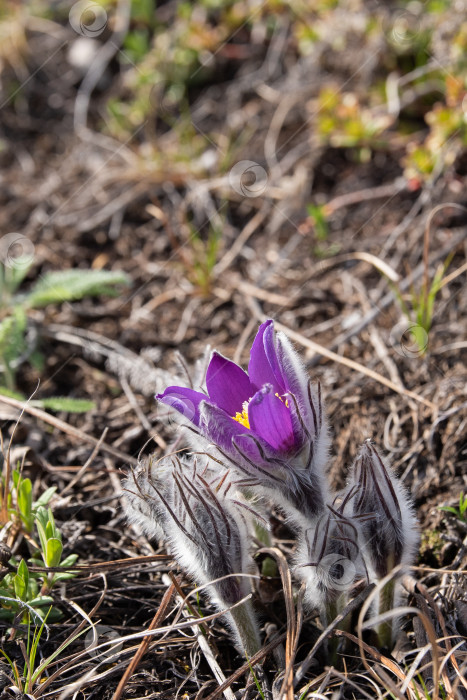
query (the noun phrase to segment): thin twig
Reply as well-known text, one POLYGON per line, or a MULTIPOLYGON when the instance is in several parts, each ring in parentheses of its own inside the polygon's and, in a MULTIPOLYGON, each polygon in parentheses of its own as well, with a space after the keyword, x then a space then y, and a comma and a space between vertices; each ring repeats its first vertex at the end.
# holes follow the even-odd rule
MULTIPOLYGON (((225 676, 215 658, 204 633, 201 625, 194 625, 192 629, 200 648, 218 683, 222 685, 226 680, 225 676)), ((180 587, 179 583, 171 573, 170 575, 174 586, 178 594, 176 598, 179 603, 182 604, 182 614, 186 619, 190 614, 186 607, 186 597, 180 587)), ((227 700, 235 700, 235 696, 229 686, 222 692, 227 700)), ((161 580, 170 580, 164 574, 161 580)))
POLYGON ((101 450, 110 454, 115 458, 134 465, 138 463, 137 459, 113 447, 78 429, 38 408, 32 406, 25 402, 20 401, 13 398, 0 395, 0 402, 4 403, 27 413, 41 420, 63 432, 84 442, 98 446, 101 450))
MULTIPOLYGON (((127 683, 137 668, 140 661, 147 651, 152 639, 151 635, 143 638, 143 639, 136 653, 131 661, 122 677, 111 700, 120 700, 127 683)), ((176 586, 172 582, 164 595, 157 611, 147 630, 156 629, 165 617, 170 603, 176 592, 176 586)))
POLYGON ((278 322, 275 323, 276 328, 283 331, 293 340, 323 356, 357 371, 373 379, 386 386, 395 392, 413 399, 427 406, 433 411, 437 411, 437 405, 416 393, 395 384, 390 380, 378 373, 353 360, 343 357, 319 344, 306 338, 306 337, 299 333, 278 322))

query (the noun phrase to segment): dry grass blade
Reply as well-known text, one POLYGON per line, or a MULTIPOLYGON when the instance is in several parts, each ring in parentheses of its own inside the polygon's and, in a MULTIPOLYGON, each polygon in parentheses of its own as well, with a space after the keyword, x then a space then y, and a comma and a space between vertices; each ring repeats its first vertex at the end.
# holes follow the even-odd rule
POLYGON ((83 574, 96 574, 119 570, 127 568, 133 568, 137 565, 162 561, 170 561, 173 557, 163 554, 158 555, 152 555, 133 557, 127 559, 115 560, 107 562, 101 562, 85 565, 75 565, 67 567, 38 567, 30 566, 29 570, 35 572, 44 573, 60 572, 67 571, 76 572, 76 575, 83 574))
MULTIPOLYGON (((371 627, 389 619, 412 613, 418 615, 424 627, 431 646, 433 673, 433 700, 437 700, 439 696, 440 663, 438 655, 439 649, 435 630, 428 616, 421 611, 414 607, 400 607, 365 621, 365 617, 374 599, 389 581, 393 580, 400 572, 401 566, 397 567, 377 584, 375 588, 363 605, 359 615, 358 624, 358 634, 360 653, 363 662, 368 671, 378 677, 374 670, 370 668, 365 656, 362 635, 363 630, 371 627)), ((388 676, 381 670, 381 677, 394 694, 401 693, 388 676)))
MULTIPOLYGON (((103 575, 104 584, 104 588, 96 604, 88 615, 74 601, 69 601, 70 606, 79 613, 83 617, 83 621, 77 627, 60 646, 58 652, 54 655, 57 656, 61 649, 65 649, 71 641, 81 634, 86 624, 90 624, 93 630, 92 618, 97 612, 104 600, 107 592, 107 581, 103 575)), ((79 659, 88 654, 87 649, 83 652, 80 652, 64 659, 66 662, 42 683, 39 690, 35 692, 35 697, 40 697, 49 686, 79 659)), ((47 662, 46 659, 44 666, 47 662)))
POLYGON ((286 669, 283 684, 280 693, 280 698, 284 697, 287 700, 294 700, 293 687, 293 663, 296 652, 300 630, 299 617, 295 612, 291 574, 290 569, 283 553, 278 548, 261 548, 257 553, 267 554, 274 558, 278 565, 283 587, 285 601, 287 614, 287 632, 285 649, 286 657, 286 669))
POLYGON ((122 461, 135 465, 139 462, 137 459, 128 455, 109 445, 78 429, 38 408, 31 406, 27 403, 20 401, 16 399, 0 395, 0 402, 4 403, 40 419, 72 437, 77 438, 82 441, 99 447, 103 451, 122 461))
MULTIPOLYGON (((146 635, 143 639, 135 655, 129 665, 120 681, 114 694, 112 700, 120 700, 120 699, 128 681, 131 677, 148 648, 152 638, 146 635)), ((167 609, 176 591, 176 586, 173 582, 165 593, 158 609, 148 628, 150 630, 156 629, 166 615, 167 609)))
MULTIPOLYGON (((358 637, 350 633, 343 630, 334 630, 334 635, 346 637, 357 645, 368 654, 373 657, 373 659, 393 673, 398 678, 403 682, 406 680, 406 675, 399 667, 396 662, 383 655, 374 648, 364 642, 358 637)), ((376 680, 385 684, 389 682, 389 686, 383 686, 385 690, 392 692, 395 696, 401 700, 405 700, 405 697, 383 671, 379 670, 380 675, 365 662, 366 667, 376 680)), ((408 689, 412 696, 413 700, 417 700, 424 696, 423 688, 414 681, 412 681, 413 689, 408 689)))
POLYGON ((65 486, 61 492, 61 496, 63 497, 65 493, 72 489, 75 484, 79 483, 83 475, 94 460, 104 442, 106 435, 108 431, 108 428, 105 428, 100 437, 98 441, 95 445, 90 455, 84 464, 81 468, 68 484, 65 486))
POLYGON ((435 411, 437 408, 435 404, 414 392, 394 384, 391 380, 353 360, 341 356, 334 352, 329 350, 317 343, 308 339, 299 333, 276 321, 275 326, 293 340, 323 356, 340 364, 344 365, 365 375, 375 380, 399 394, 411 398, 435 411))
MULTIPOLYGON (((225 676, 217 662, 206 637, 206 632, 202 625, 197 626, 193 626, 192 629, 196 637, 199 646, 217 681, 221 686, 226 680, 225 676)), ((182 606, 182 613, 186 618, 190 615, 195 615, 195 611, 186 605, 187 598, 184 594, 178 581, 171 572, 170 577, 177 592, 177 600, 182 606)), ((235 697, 229 686, 224 691, 225 700, 235 700, 235 697)), ((167 577, 164 574, 163 581, 165 581, 167 577)))
MULTIPOLYGON (((437 621, 443 632, 446 648, 448 653, 441 663, 441 669, 443 669, 448 658, 451 658, 451 662, 454 667, 463 686, 467 691, 467 681, 460 672, 459 666, 452 647, 446 626, 446 622, 440 609, 426 587, 408 574, 404 577, 403 582, 406 588, 413 593, 416 589, 426 599, 436 616, 437 621)), ((453 693, 450 681, 446 673, 443 671, 443 678, 447 691, 453 693)))
POLYGON ((215 266, 213 271, 215 276, 217 277, 230 267, 233 261, 240 252, 248 240, 264 221, 268 210, 264 205, 248 222, 235 241, 235 242, 215 266))

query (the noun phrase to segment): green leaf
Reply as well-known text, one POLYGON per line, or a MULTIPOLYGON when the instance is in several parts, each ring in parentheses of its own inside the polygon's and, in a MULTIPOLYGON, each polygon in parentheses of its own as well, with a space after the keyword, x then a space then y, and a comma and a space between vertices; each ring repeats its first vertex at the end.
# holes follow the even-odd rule
POLYGON ((15 400, 21 401, 25 401, 26 399, 24 395, 19 392, 0 385, 0 394, 7 397, 17 399, 15 400))
POLYGON ((78 554, 71 554, 64 558, 60 564, 60 566, 66 567, 70 567, 73 566, 76 562, 78 558, 78 554))
POLYGON ((29 581, 29 573, 28 568, 23 558, 18 567, 17 573, 14 577, 13 581, 16 597, 23 601, 27 601, 27 596, 29 581))
POLYGON ((93 401, 82 399, 77 399, 66 397, 49 397, 43 399, 30 401, 31 405, 36 406, 54 411, 62 411, 70 413, 84 413, 92 410, 96 407, 93 401))
POLYGON ((27 593, 27 600, 29 601, 34 598, 38 596, 39 589, 37 581, 37 577, 34 577, 33 573, 29 571, 29 581, 27 593))
POLYGON ((1 588, 0 591, 0 599, 13 599, 16 597, 15 596, 14 592, 10 591, 5 588, 1 588))
POLYGON ((14 258, 16 264, 4 266, 2 263, 0 270, 0 275, 3 287, 5 288, 9 295, 13 294, 27 275, 33 263, 33 258, 29 255, 21 255, 14 258))
POLYGON ((53 604, 54 600, 52 597, 48 596, 37 596, 37 597, 29 601, 29 605, 33 607, 38 607, 53 604))
POLYGON ((43 507, 39 507, 35 513, 36 525, 40 541, 43 557, 46 550, 47 540, 46 529, 48 521, 48 515, 47 510, 43 507))
POLYGON ((125 273, 102 270, 86 270, 72 269, 47 273, 34 287, 30 293, 25 299, 25 303, 28 307, 35 308, 46 306, 52 303, 60 303, 77 300, 92 296, 104 295, 116 296, 118 293, 116 285, 129 285, 129 279, 125 273))
POLYGON ((49 520, 51 519, 49 519, 46 525, 46 527, 45 531, 47 540, 54 537, 55 534, 54 529, 54 523, 49 520))
MULTIPOLYGON (((30 651, 28 642, 29 662, 27 666, 27 672, 28 690, 31 689, 31 685, 30 681, 32 672, 36 665, 36 657, 39 645, 39 642, 42 635, 46 620, 52 608, 50 606, 47 613, 44 617, 41 627, 34 632, 32 645, 30 651)), ((54 601, 51 601, 50 605, 54 601)))
POLYGON ((32 508, 35 512, 39 508, 47 505, 54 494, 58 488, 56 486, 52 486, 47 489, 33 504, 32 508))
POLYGON ((458 514, 458 512, 456 508, 448 506, 440 506, 439 509, 443 511, 452 513, 457 516, 458 514))
POLYGON ((61 534, 55 523, 54 517, 52 511, 50 507, 48 507, 48 520, 49 520, 47 532, 48 530, 49 534, 50 532, 49 537, 58 538, 61 542, 61 534))
POLYGON ((60 581, 70 580, 76 577, 78 573, 74 572, 69 572, 65 573, 57 573, 53 575, 52 581, 52 585, 60 581))
POLYGON ((49 567, 57 567, 60 563, 61 555, 63 550, 63 546, 59 538, 50 538, 47 542, 45 556, 46 565, 49 567))
MULTIPOLYGON (((77 576, 77 572, 64 571, 63 573, 58 573, 54 574, 51 583, 52 587, 57 581, 68 580, 73 578, 77 576)), ((60 566, 65 568, 72 567, 78 558, 78 554, 71 554, 61 561, 59 565, 60 566)))
POLYGON ((17 500, 20 516, 29 532, 32 528, 33 524, 32 503, 32 484, 30 478, 20 480, 17 492, 17 500))
POLYGON ((18 485, 21 479, 21 475, 19 469, 13 469, 12 474, 13 483, 15 488, 17 489, 18 487, 18 485))
POLYGON ((316 232, 316 236, 318 241, 323 241, 327 240, 329 233, 329 229, 326 217, 325 211, 325 207, 317 205, 309 204, 307 207, 308 215, 313 219, 316 232))

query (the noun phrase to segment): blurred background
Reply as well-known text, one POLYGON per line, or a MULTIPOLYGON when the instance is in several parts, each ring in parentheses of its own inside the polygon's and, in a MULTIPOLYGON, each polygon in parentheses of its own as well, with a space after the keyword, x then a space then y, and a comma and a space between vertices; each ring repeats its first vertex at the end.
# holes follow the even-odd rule
MULTIPOLYGON (((314 379, 320 380, 332 430, 331 474, 340 487, 361 442, 369 436, 384 451, 414 496, 423 531, 419 564, 463 568, 465 522, 448 519, 438 506, 454 506, 467 490, 466 365, 467 1, 459 0, 380 2, 357 0, 170 0, 0 1, 0 403, 2 434, 11 435, 21 401, 33 395, 36 417, 24 414, 14 440, 39 493, 54 484, 59 490, 53 513, 63 525, 65 546, 84 562, 151 552, 146 541, 135 541, 122 525, 118 468, 135 462, 141 449, 161 455, 174 438, 174 427, 161 420, 153 395, 171 382, 168 372, 199 377, 196 364, 209 345, 246 366, 251 341, 260 322, 269 317, 292 338, 314 379), (86 473, 80 472, 98 438, 105 442, 86 473)), ((142 606, 117 597, 99 613, 112 624, 140 630, 147 622, 142 606)))

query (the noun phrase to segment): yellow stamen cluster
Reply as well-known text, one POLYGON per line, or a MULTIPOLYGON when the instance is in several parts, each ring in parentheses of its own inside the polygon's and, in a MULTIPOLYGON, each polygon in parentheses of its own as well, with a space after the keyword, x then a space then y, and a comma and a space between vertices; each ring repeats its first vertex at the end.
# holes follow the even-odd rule
MULTIPOLYGON (((275 393, 275 396, 280 399, 282 403, 284 403, 284 399, 277 393, 275 393)), ((287 400, 286 398, 285 403, 285 405, 288 409, 289 407, 288 398, 287 400)))
POLYGON ((248 401, 247 401, 243 403, 243 409, 241 413, 237 412, 233 419, 241 424, 248 429, 250 429, 249 419, 248 414, 248 401))

